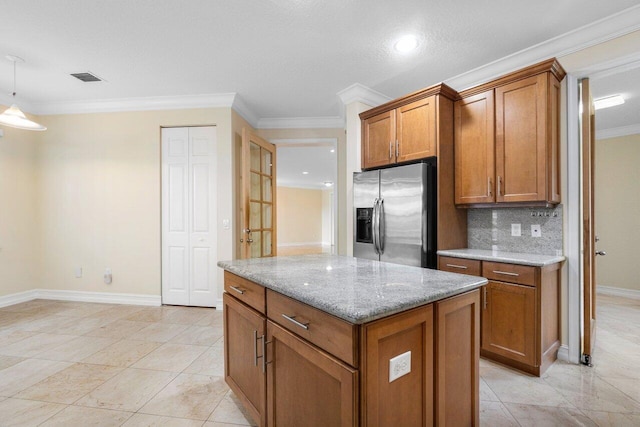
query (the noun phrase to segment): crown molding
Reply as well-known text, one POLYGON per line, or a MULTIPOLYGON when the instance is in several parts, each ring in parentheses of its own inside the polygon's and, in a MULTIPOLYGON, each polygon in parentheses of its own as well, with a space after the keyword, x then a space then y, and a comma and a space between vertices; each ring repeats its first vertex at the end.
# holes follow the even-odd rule
POLYGON ((640 124, 634 124, 615 128, 603 129, 596 132, 596 140, 600 140, 625 136, 637 134, 640 134, 640 124))
POLYGON ((242 98, 238 95, 236 95, 233 101, 232 105, 232 109, 246 120, 254 129, 257 128, 258 123, 259 119, 255 113, 247 106, 242 98))
POLYGON ((182 109, 197 108, 209 108, 232 107, 237 93, 222 93, 220 94, 209 94, 178 96, 167 96, 113 99, 107 99, 91 101, 74 101, 38 104, 33 105, 32 113, 39 115, 72 114, 114 112, 182 109))
POLYGON ((345 124, 345 119, 342 117, 331 116, 327 117, 303 117, 281 118, 262 118, 257 121, 257 129, 291 129, 304 128, 308 129, 317 128, 344 128, 345 124))
POLYGON ((393 99, 366 86, 359 83, 355 83, 350 86, 342 90, 337 93, 341 100, 344 106, 354 102, 360 102, 373 107, 383 104, 392 100, 393 99))
POLYGON ((627 34, 640 29, 640 4, 617 13, 540 43, 446 80, 447 84, 457 90, 461 91, 491 80, 496 76, 507 73, 552 57, 559 58, 584 49, 627 34))
POLYGON ((592 81, 625 72, 640 68, 640 51, 635 53, 591 66, 583 69, 574 74, 578 78, 587 77, 592 81))

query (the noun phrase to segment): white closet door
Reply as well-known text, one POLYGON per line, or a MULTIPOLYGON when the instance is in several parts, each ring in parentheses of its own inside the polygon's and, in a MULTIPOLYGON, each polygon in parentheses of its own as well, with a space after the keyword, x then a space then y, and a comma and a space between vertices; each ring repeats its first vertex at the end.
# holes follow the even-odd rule
POLYGON ((215 165, 216 131, 215 127, 201 127, 197 128, 162 128, 162 300, 164 304, 208 306, 215 306, 216 280, 215 268, 216 254, 215 165))

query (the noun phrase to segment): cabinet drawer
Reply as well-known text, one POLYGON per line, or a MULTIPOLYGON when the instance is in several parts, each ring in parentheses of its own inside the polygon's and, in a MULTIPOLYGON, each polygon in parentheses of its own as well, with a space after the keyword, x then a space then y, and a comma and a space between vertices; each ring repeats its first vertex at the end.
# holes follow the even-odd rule
POLYGON ((267 289, 267 315, 269 319, 351 365, 357 368, 357 345, 358 341, 357 334, 357 326, 314 308, 267 289))
POLYGON ((481 276, 481 261, 454 257, 440 256, 439 259, 439 270, 457 273, 477 276, 481 276))
POLYGON ((535 273, 536 267, 513 264, 490 262, 483 261, 482 276, 490 280, 494 280, 533 286, 535 286, 535 273))
POLYGON ((265 288, 250 281, 225 271, 224 276, 224 290, 239 300, 252 307, 261 313, 265 315, 265 288))

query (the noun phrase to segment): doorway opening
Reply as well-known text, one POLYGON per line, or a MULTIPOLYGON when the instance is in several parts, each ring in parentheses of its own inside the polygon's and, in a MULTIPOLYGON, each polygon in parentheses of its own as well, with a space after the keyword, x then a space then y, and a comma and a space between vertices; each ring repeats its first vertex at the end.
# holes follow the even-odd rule
POLYGON ((332 138, 323 139, 292 139, 272 141, 276 144, 278 160, 277 192, 278 252, 278 256, 325 253, 336 254, 337 225, 337 140, 332 138))

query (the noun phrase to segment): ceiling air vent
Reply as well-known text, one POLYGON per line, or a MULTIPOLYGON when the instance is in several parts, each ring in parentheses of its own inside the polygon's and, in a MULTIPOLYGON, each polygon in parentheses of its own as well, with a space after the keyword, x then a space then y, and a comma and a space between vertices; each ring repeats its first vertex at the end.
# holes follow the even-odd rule
POLYGON ((100 78, 89 72, 85 72, 81 73, 73 73, 70 75, 84 82, 99 82, 104 80, 100 78))

